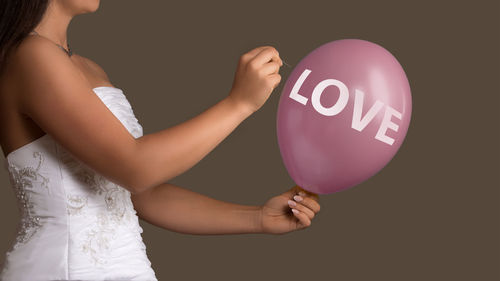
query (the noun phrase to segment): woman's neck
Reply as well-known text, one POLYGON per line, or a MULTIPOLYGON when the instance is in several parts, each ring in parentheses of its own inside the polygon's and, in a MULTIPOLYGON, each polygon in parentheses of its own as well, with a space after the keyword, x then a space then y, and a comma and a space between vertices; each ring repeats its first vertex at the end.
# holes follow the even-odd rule
POLYGON ((54 5, 55 1, 52 1, 47 8, 47 10, 39 24, 34 28, 35 31, 44 36, 48 38, 66 48, 67 46, 67 29, 69 24, 73 17, 73 15, 70 15, 66 12, 59 5, 54 5))

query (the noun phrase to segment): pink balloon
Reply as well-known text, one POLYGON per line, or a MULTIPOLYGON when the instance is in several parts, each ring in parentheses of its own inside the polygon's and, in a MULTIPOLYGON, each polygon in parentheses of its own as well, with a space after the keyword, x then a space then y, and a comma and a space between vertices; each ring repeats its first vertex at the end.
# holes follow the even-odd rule
POLYGON ((279 103, 277 117, 277 134, 280 151, 285 167, 295 183, 306 190, 319 194, 326 194, 341 191, 354 186, 373 176, 389 163, 400 147, 406 135, 410 121, 412 108, 411 94, 408 80, 402 67, 392 54, 378 44, 356 39, 344 39, 327 43, 314 50, 299 62, 288 78, 282 92, 279 103))

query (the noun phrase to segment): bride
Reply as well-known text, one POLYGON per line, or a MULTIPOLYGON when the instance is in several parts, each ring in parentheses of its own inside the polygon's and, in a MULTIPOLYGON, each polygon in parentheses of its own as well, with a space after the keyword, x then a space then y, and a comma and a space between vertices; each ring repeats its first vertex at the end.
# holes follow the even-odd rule
POLYGON ((105 72, 95 62, 72 52, 67 40, 67 27, 74 16, 97 11, 100 0, 2 0, 0 6, 0 140, 10 181, 17 198, 20 216, 17 238, 6 255, 1 274, 2 280, 157 280, 146 253, 138 218, 175 232, 204 235, 250 233, 281 234, 308 227, 320 208, 318 196, 296 186, 268 200, 261 206, 249 206, 220 201, 166 182, 191 168, 210 152, 242 122, 261 107, 281 80, 279 72, 282 62, 276 49, 270 46, 258 47, 240 56, 231 90, 227 96, 197 116, 176 126, 145 135, 122 89, 111 84, 105 72))

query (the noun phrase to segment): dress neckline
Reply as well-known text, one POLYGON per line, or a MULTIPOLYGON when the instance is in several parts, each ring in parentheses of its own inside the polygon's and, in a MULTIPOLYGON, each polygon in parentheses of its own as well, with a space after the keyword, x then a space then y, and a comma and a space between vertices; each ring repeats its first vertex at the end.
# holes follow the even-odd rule
POLYGON ((102 88, 106 88, 113 89, 117 90, 122 91, 122 89, 112 86, 99 86, 92 89, 93 90, 94 90, 102 88))
MULTIPOLYGON (((15 153, 32 145, 42 139, 48 136, 48 135, 46 132, 45 134, 38 138, 21 146, 16 149, 13 150, 6 155, 5 158, 6 161, 9 162, 9 160, 15 153)), ((96 89, 106 89, 104 88, 116 90, 122 92, 122 89, 112 86, 98 86, 91 89, 95 92, 96 89)))

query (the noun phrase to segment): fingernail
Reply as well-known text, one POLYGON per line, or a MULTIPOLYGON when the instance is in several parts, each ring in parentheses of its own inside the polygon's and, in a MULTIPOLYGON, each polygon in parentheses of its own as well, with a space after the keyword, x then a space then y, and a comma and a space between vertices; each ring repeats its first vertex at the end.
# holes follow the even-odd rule
POLYGON ((294 201, 290 200, 288 200, 288 205, 291 207, 296 207, 296 203, 294 201))
POLYGON ((298 210, 294 209, 292 209, 292 211, 294 214, 298 214, 300 212, 298 210))
POLYGON ((296 194, 293 198, 295 201, 300 202, 304 199, 300 196, 298 194, 297 196, 296 194))
POLYGON ((301 190, 298 194, 302 196, 306 196, 306 193, 302 191, 301 190))

